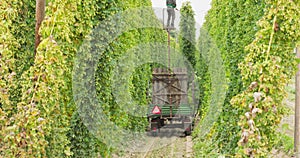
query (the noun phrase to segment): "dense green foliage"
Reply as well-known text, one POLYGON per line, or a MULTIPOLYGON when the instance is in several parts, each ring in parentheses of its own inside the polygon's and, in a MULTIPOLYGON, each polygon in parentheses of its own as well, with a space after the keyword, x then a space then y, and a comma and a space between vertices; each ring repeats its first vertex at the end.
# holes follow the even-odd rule
MULTIPOLYGON (((209 41, 215 43, 221 52, 227 72, 228 86, 226 98, 219 119, 213 127, 211 131, 202 142, 198 141, 195 146, 196 152, 198 156, 209 154, 212 156, 223 154, 227 156, 266 156, 271 149, 275 146, 278 140, 276 136, 276 128, 285 112, 282 101, 285 96, 284 87, 293 74, 293 69, 295 62, 292 51, 295 46, 295 42, 299 40, 299 33, 295 28, 299 27, 298 21, 294 21, 299 13, 295 8, 299 7, 299 1, 286 1, 282 0, 274 1, 217 1, 212 1, 212 7, 208 14, 204 25, 201 34, 207 31, 212 39, 209 41), (259 101, 255 102, 253 97, 260 97, 259 101), (246 88, 249 86, 253 88, 246 88)), ((208 39, 200 35, 199 41, 200 43, 208 39)), ((205 84, 207 88, 212 82, 208 79, 205 84)), ((200 47, 200 53, 203 54, 203 49, 200 47)), ((202 103, 208 103, 205 99, 202 103)))
POLYGON ((251 42, 257 30, 256 22, 262 15, 264 4, 263 2, 252 2, 244 3, 244 1, 237 1, 233 2, 229 1, 216 1, 211 5, 216 6, 210 10, 207 19, 207 30, 210 34, 213 41, 218 47, 222 54, 227 73, 228 83, 228 87, 227 94, 216 131, 216 139, 218 142, 218 147, 222 150, 219 152, 232 154, 236 152, 232 149, 236 148, 239 135, 238 133, 239 129, 237 125, 241 111, 231 106, 229 102, 234 95, 238 94, 243 89, 241 81, 240 70, 236 67, 243 59, 246 53, 243 48, 251 42), (252 10, 258 10, 255 12, 252 10))
POLYGON ((196 155, 200 157, 205 155, 210 157, 214 157, 212 151, 216 152, 215 147, 216 143, 212 141, 212 137, 214 133, 215 135, 216 122, 222 109, 224 100, 225 98, 226 86, 225 67, 224 69, 221 53, 216 45, 212 40, 206 30, 202 28, 201 33, 199 39, 199 52, 196 56, 197 62, 196 68, 198 76, 199 84, 201 90, 200 97, 200 107, 199 111, 200 115, 200 122, 198 123, 194 133, 195 138, 195 142, 196 155))
POLYGON ((187 59, 193 67, 194 68, 196 63, 195 59, 196 47, 196 37, 195 18, 194 16, 195 14, 193 10, 190 2, 189 1, 184 3, 183 4, 180 10, 180 22, 179 27, 180 25, 179 40, 179 45, 180 51, 187 59))
MULTIPOLYGON (((42 41, 38 49, 35 59, 33 59, 34 39, 34 29, 35 22, 34 18, 35 6, 33 1, 5 1, 0 3, 1 10, 0 14, 1 22, 1 38, 0 42, 1 60, 0 77, 1 91, 0 111, 1 115, 0 122, 0 155, 4 157, 88 157, 109 156, 111 149, 97 139, 86 128, 76 110, 76 106, 73 101, 72 78, 73 60, 84 40, 100 22, 108 19, 117 13, 127 9, 142 6, 151 6, 150 1, 105 1, 77 1, 71 0, 63 1, 53 0, 47 1, 46 10, 46 17, 40 30, 42 37, 42 41)), ((143 130, 145 123, 144 118, 137 118, 129 116, 118 107, 111 94, 111 74, 118 56, 140 42, 160 41, 165 34, 154 29, 136 29, 123 34, 106 48, 99 61, 96 87, 101 104, 107 113, 111 120, 122 127, 135 130, 143 130)), ((129 81, 132 85, 128 90, 135 99, 139 98, 139 103, 148 103, 146 92, 151 73, 149 65, 136 69, 129 81)), ((148 10, 148 17, 155 21, 153 12, 148 10)), ((113 24, 109 23, 105 26, 114 30, 113 24)))
POLYGON ((298 20, 300 13, 299 9, 300 1, 294 1, 279 0, 275 1, 266 1, 267 9, 262 19, 259 20, 258 24, 261 29, 257 32, 255 40, 245 48, 249 52, 248 54, 242 63, 240 63, 239 68, 243 77, 243 85, 248 88, 240 94, 235 97, 231 100, 232 105, 245 110, 244 116, 240 118, 239 125, 241 128, 241 138, 239 142, 239 151, 238 156, 266 156, 278 142, 278 138, 277 127, 286 112, 285 105, 283 102, 287 95, 285 88, 295 73, 296 64, 297 64, 293 50, 300 39, 300 31, 295 28, 300 28, 300 21, 298 20))

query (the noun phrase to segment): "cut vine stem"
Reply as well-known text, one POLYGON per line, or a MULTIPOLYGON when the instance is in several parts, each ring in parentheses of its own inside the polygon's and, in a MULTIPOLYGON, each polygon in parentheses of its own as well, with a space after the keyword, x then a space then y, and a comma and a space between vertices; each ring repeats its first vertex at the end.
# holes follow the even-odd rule
POLYGON ((275 33, 276 23, 277 17, 276 14, 273 20, 273 27, 270 39, 267 51, 267 58, 266 58, 268 61, 269 57, 270 52, 273 39, 275 33))

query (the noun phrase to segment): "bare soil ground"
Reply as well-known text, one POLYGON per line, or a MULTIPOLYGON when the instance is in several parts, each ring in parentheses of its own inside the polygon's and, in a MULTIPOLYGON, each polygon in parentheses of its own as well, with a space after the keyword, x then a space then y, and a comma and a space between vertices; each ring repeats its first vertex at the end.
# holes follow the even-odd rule
MULTIPOLYGON (((288 93, 288 95, 285 101, 286 105, 290 110, 290 112, 288 116, 284 117, 280 125, 278 130, 293 139, 294 135, 295 111, 295 82, 293 79, 289 85, 287 85, 286 89, 288 93)), ((273 150, 273 155, 272 155, 269 157, 276 158, 289 158, 293 157, 293 151, 289 151, 289 153, 282 151, 283 149, 281 151, 279 150, 273 150)), ((292 143, 290 142, 284 142, 287 143, 292 143)), ((286 144, 289 145, 294 145, 292 144, 286 144)))
POLYGON ((147 143, 147 147, 144 147, 147 149, 142 152, 128 152, 118 156, 116 155, 115 154, 114 158, 120 158, 118 157, 127 158, 191 158, 193 157, 192 152, 192 145, 193 145, 191 136, 184 136, 183 131, 182 129, 172 127, 172 125, 167 125, 163 128, 159 130, 161 131, 156 134, 158 135, 152 136, 152 133, 149 133, 151 136, 147 143))

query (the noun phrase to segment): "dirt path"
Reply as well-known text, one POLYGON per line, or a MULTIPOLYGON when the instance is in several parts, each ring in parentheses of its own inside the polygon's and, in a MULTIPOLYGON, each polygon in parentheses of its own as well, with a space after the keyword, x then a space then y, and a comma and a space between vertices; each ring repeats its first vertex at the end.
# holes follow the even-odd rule
POLYGON ((151 136, 148 142, 146 143, 148 144, 146 148, 147 148, 144 152, 136 153, 127 153, 121 156, 114 156, 114 158, 120 158, 118 157, 127 158, 189 158, 193 157, 192 154, 193 152, 192 147, 193 145, 191 136, 184 136, 182 129, 178 128, 173 128, 169 126, 164 127, 166 128, 161 129, 159 133, 155 136, 151 136))
MULTIPOLYGON (((288 93, 288 95, 285 101, 286 105, 290 110, 290 114, 282 119, 281 123, 278 130, 283 133, 290 137, 292 139, 293 139, 294 133, 294 129, 295 105, 295 82, 293 79, 289 85, 287 85, 286 89, 288 93)), ((287 153, 283 151, 273 149, 272 154, 270 157, 275 158, 291 158, 293 154, 293 148, 289 150, 288 153, 287 153)), ((289 144, 289 146, 293 147, 293 142, 286 142, 284 143, 289 144)), ((284 147, 286 148, 288 147, 284 147)), ((282 148, 281 150, 283 150, 282 148)), ((286 150, 288 149, 284 149, 286 150)))
MULTIPOLYGON (((189 136, 187 137, 183 137, 175 139, 172 143, 166 146, 159 149, 151 150, 150 150, 141 157, 138 155, 136 155, 136 158, 191 158, 192 156, 192 144, 191 137, 189 136)), ((153 146, 155 145, 154 142, 152 148, 156 148, 153 146)))

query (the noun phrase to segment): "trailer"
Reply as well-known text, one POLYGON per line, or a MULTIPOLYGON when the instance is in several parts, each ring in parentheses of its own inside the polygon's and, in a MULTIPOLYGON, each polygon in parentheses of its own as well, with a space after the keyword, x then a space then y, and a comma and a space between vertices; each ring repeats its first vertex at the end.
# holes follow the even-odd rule
MULTIPOLYGON (((188 77, 188 73, 186 68, 173 68, 172 70, 164 68, 154 68, 152 75, 152 102, 149 106, 148 111, 148 116, 149 126, 153 134, 157 134, 160 130, 164 126, 166 122, 176 125, 184 130, 185 135, 191 134, 192 128, 193 119, 195 114, 195 107, 193 103, 189 103, 188 94, 188 83, 189 85, 188 77)), ((194 88, 190 87, 192 89, 194 88)))

